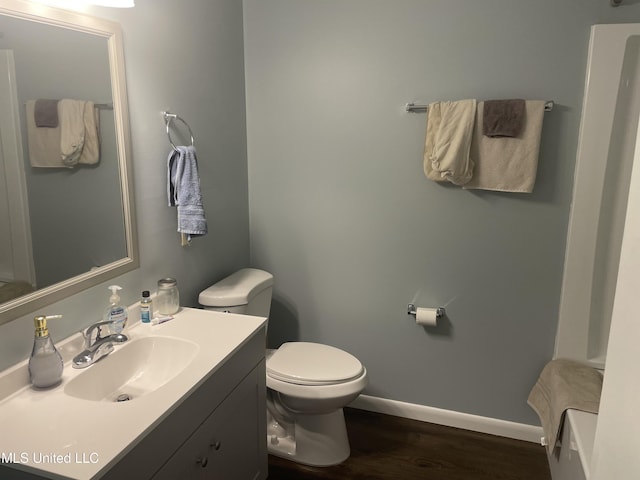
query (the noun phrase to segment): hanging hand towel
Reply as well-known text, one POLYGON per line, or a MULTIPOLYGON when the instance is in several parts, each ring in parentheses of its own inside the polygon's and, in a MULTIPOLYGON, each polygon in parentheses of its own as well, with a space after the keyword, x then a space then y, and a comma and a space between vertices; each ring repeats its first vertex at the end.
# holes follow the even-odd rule
POLYGON ((85 130, 84 115, 86 101, 67 99, 63 99, 58 102, 59 112, 59 119, 61 131, 60 154, 63 162, 66 166, 71 167, 75 166, 81 157, 85 142, 85 130))
POLYGON ((202 200, 195 148, 191 146, 177 146, 168 156, 168 196, 169 206, 176 206, 178 211, 178 231, 186 235, 189 242, 193 236, 201 236, 206 234, 208 230, 202 200))
POLYGON ((57 127, 59 123, 58 118, 58 100, 52 99, 39 99, 35 101, 34 115, 36 126, 39 127, 53 128, 57 127))
POLYGON ((545 101, 526 100, 525 105, 525 117, 520 134, 515 137, 488 137, 482 134, 483 130, 482 122, 484 111, 484 102, 478 102, 476 121, 471 148, 471 156, 475 164, 473 178, 462 188, 469 189, 482 189, 495 191, 529 193, 533 191, 537 172, 538 158, 544 111, 545 101))
POLYGON ((448 181, 457 185, 464 185, 472 178, 474 166, 469 154, 476 112, 476 99, 458 101, 436 102, 429 104, 427 118, 424 159, 424 171, 427 178, 436 181, 448 181))
POLYGON ((568 408, 594 413, 598 413, 603 379, 601 374, 593 368, 568 359, 557 359, 551 361, 545 366, 530 393, 527 402, 539 416, 547 442, 548 453, 552 453, 559 437, 564 419, 565 412, 568 408))
POLYGON ((520 134, 524 120, 525 114, 525 101, 522 99, 512 99, 508 100, 490 100, 484 102, 483 123, 483 135, 490 137, 516 137, 520 134))
POLYGON ((32 167, 47 168, 53 168, 68 167, 63 162, 60 153, 60 147, 61 137, 60 126, 52 128, 47 127, 41 128, 36 126, 35 119, 35 100, 28 100, 26 103, 26 120, 29 160, 32 167))

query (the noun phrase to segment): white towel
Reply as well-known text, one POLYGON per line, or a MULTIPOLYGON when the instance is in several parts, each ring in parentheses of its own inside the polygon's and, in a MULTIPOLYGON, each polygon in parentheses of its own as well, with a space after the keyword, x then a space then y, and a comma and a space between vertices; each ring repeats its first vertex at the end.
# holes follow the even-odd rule
POLYGON ((60 151, 62 162, 67 166, 71 167, 77 164, 82 154, 85 142, 85 130, 84 117, 86 101, 67 99, 63 99, 58 102, 59 118, 61 132, 60 151))
POLYGON ((34 119, 35 100, 28 100, 26 103, 26 119, 29 160, 32 167, 49 168, 53 168, 68 167, 62 161, 60 153, 60 143, 61 139, 60 124, 56 128, 42 127, 37 127, 34 119))
POLYGON ((482 189, 495 191, 531 193, 535 184, 542 127, 545 101, 527 100, 525 104, 525 117, 523 127, 518 137, 490 137, 484 136, 482 123, 484 106, 484 102, 478 103, 474 133, 471 148, 471 157, 475 165, 473 177, 463 188, 468 189, 482 189))
POLYGON ((429 179, 436 181, 448 181, 457 185, 464 185, 472 178, 474 166, 469 154, 476 113, 476 99, 455 101, 437 102, 429 104, 427 118, 424 159, 423 165, 425 174, 429 179))

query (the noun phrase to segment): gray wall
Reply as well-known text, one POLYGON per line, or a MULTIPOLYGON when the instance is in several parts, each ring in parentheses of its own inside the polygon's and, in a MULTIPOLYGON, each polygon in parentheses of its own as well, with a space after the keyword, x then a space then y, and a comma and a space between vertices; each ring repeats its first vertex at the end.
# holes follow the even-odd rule
MULTIPOLYGON (((243 51, 242 7, 241 0, 190 0, 188 9, 181 3, 167 0, 139 1, 133 9, 90 8, 88 13, 118 21, 122 25, 132 134, 135 195, 141 256, 141 269, 45 308, 41 312, 65 314, 63 319, 49 322, 50 331, 56 341, 100 319, 108 300, 107 284, 117 283, 124 287, 122 298, 127 304, 136 301, 143 289, 154 290, 157 279, 171 275, 178 279, 183 305, 196 306, 198 292, 215 280, 249 263, 249 240, 243 51), (205 208, 209 224, 209 235, 195 239, 189 248, 180 248, 176 225, 176 211, 166 205, 166 161, 170 149, 161 112, 170 109, 189 122, 196 139, 205 208)), ((28 356, 33 342, 33 314, 0 326, 0 370, 28 356)))
POLYGON ((287 340, 319 341, 344 348, 362 360, 370 375, 369 395, 536 425, 539 420, 526 404, 527 395, 542 367, 553 355, 564 253, 590 24, 606 21, 639 21, 640 6, 611 8, 606 1, 564 0, 518 1, 419 0, 333 0, 309 2, 290 0, 244 0, 252 264, 275 273, 275 299, 270 326, 270 344, 275 345, 287 340), (429 182, 421 172, 426 115, 403 113, 405 102, 514 97, 555 100, 557 106, 545 117, 536 188, 532 195, 462 190, 429 182), (423 306, 447 306, 447 319, 436 329, 419 328, 405 313, 408 301, 423 306))
MULTIPOLYGON (((472 413, 538 423, 523 402, 535 376, 552 353, 589 24, 610 21, 640 21, 638 4, 611 9, 606 0, 525 1, 381 0, 312 1, 250 0, 245 2, 252 242, 253 264, 274 271, 277 283, 272 342, 293 338, 318 340, 344 347, 361 358, 372 376, 368 394, 472 413), (402 113, 405 101, 471 97, 485 98, 514 95, 554 99, 560 105, 546 117, 538 186, 532 196, 466 192, 433 184, 422 177, 421 161, 425 116, 402 113), (448 304, 449 321, 443 330, 428 333, 410 322, 403 310, 411 299, 422 305, 448 304)), ((177 276, 184 305, 195 305, 200 288, 249 262, 249 232, 245 119, 242 6, 240 0, 191 0, 188 7, 170 0, 138 1, 134 9, 91 8, 89 13, 117 20, 123 27, 131 119, 141 268, 115 280, 124 287, 123 301, 132 302, 163 275, 177 276), (189 122, 195 134, 210 232, 186 250, 178 246, 174 211, 165 206, 165 167, 168 146, 160 111, 173 109, 189 122)), ((107 299, 106 283, 43 310, 47 313, 63 313, 66 318, 49 324, 54 339, 60 339, 100 318, 107 299)), ((33 326, 30 315, 0 327, 0 370, 27 357, 32 344, 33 326)))
MULTIPOLYGON (((157 279, 169 275, 178 278, 183 305, 196 306, 198 293, 215 281, 239 268, 247 265, 249 244, 242 6, 240 0, 190 0, 188 7, 170 0, 142 1, 133 10, 101 9, 116 16, 124 28, 126 62, 134 152, 136 200, 143 276, 147 287, 154 287, 157 279), (173 111, 187 121, 195 138, 202 192, 209 230, 208 235, 194 239, 190 248, 179 247, 175 208, 167 207, 166 182, 167 157, 170 150, 161 111, 173 111)), ((179 123, 171 138, 176 142, 185 143, 189 138, 179 123)))

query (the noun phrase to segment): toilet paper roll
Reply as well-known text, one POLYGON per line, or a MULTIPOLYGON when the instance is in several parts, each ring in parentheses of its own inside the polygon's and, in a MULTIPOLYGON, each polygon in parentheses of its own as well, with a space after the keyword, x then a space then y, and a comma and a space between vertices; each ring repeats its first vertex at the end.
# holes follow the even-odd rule
POLYGON ((428 308, 418 307, 416 310, 416 322, 418 325, 431 326, 437 326, 438 308, 428 308))

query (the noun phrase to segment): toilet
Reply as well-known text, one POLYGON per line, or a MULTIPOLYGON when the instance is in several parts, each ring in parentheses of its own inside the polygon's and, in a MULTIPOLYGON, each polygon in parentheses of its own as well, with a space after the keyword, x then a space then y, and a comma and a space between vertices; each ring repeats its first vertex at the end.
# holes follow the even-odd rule
MULTIPOLYGON (((344 419, 343 408, 357 397, 367 384, 367 371, 356 357, 340 349, 327 345, 308 342, 287 342, 275 350, 267 350, 266 356, 267 414, 267 441, 269 453, 300 463, 313 466, 327 466, 341 463, 350 456, 350 448, 344 419)), ((200 293, 199 302, 205 309, 269 317, 274 276, 260 269, 244 268, 221 280, 200 293)))

